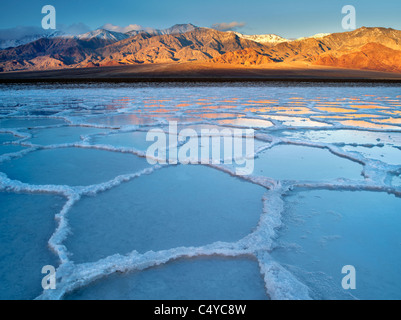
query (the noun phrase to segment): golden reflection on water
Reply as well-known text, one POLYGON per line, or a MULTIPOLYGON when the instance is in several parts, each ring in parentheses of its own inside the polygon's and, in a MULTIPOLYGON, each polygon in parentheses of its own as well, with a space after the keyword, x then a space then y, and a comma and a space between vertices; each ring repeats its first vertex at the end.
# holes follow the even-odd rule
MULTIPOLYGON (((244 112, 252 112, 256 113, 261 112, 271 112, 273 110, 272 107, 248 107, 244 109, 244 112)), ((247 105, 246 103, 245 105, 247 105)))
POLYGON ((384 123, 396 124, 400 124, 401 126, 401 118, 393 118, 392 117, 385 119, 381 119, 375 120, 375 122, 384 123))
POLYGON ((151 99, 147 100, 144 100, 143 103, 148 104, 155 104, 167 102, 171 101, 171 99, 151 99))
POLYGON ((314 121, 308 118, 302 117, 281 116, 269 115, 262 115, 261 117, 268 119, 270 119, 280 121, 285 125, 290 126, 303 126, 318 127, 322 127, 329 126, 331 125, 323 122, 314 121))
POLYGON ((152 113, 166 113, 178 111, 180 109, 174 109, 158 108, 160 109, 151 110, 147 110, 147 112, 152 113))
POLYGON ((267 128, 273 126, 273 125, 270 121, 257 119, 243 118, 237 118, 235 119, 229 119, 221 120, 217 121, 218 124, 223 125, 243 126, 244 127, 252 127, 267 128))
POLYGON ((321 111, 328 112, 342 113, 341 112, 345 113, 356 112, 358 111, 355 109, 349 109, 337 107, 317 107, 315 108, 321 111))
POLYGON ((237 106, 231 105, 213 105, 211 106, 206 106, 201 109, 205 110, 210 109, 216 110, 221 109, 233 109, 237 108, 237 106))
POLYGON ((388 125, 383 125, 372 123, 367 121, 359 120, 346 120, 339 122, 342 124, 348 126, 358 127, 376 129, 399 129, 399 127, 392 126, 388 125))
POLYGON ((243 115, 241 115, 229 113, 200 113, 198 114, 192 114, 195 116, 205 119, 213 119, 230 118, 240 118, 245 116, 243 115))
POLYGON ((363 95, 359 97, 315 97, 308 99, 299 96, 289 97, 271 97, 259 96, 243 98, 235 98, 231 97, 225 98, 211 97, 190 99, 186 98, 157 99, 151 97, 141 100, 124 97, 113 100, 113 104, 106 107, 112 109, 125 109, 129 107, 134 109, 131 114, 106 118, 103 120, 112 124, 117 124, 119 119, 132 124, 147 124, 153 119, 183 122, 207 122, 228 125, 261 128, 268 128, 274 125, 270 120, 275 120, 289 127, 303 126, 308 127, 322 127, 331 126, 330 121, 353 127, 379 129, 400 129, 401 121, 401 110, 397 110, 401 105, 401 95, 395 97, 378 97, 374 95, 363 95), (254 119, 253 116, 260 117, 264 119, 254 119))
POLYGON ((390 107, 378 105, 370 104, 351 104, 350 106, 351 108, 362 109, 386 109, 390 108, 390 107))
POLYGON ((376 118, 381 117, 381 116, 373 114, 338 114, 336 115, 318 115, 314 116, 315 118, 330 119, 349 119, 368 118, 376 118))
POLYGON ((273 104, 278 103, 278 100, 248 100, 247 102, 250 104, 273 104))
POLYGON ((342 104, 338 101, 344 101, 341 99, 337 99, 337 101, 328 101, 316 100, 320 102, 321 102, 325 105, 330 105, 328 106, 334 105, 338 105, 342 104))
POLYGON ((278 113, 292 115, 290 114, 296 115, 305 114, 303 115, 310 114, 315 114, 316 112, 306 107, 273 107, 272 111, 273 110, 277 111, 278 113))

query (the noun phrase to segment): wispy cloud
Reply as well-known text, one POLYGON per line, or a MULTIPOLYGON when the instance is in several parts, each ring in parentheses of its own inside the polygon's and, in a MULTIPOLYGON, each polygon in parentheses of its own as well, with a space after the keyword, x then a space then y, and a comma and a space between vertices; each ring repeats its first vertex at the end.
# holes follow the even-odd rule
POLYGON ((104 25, 101 28, 111 31, 126 33, 135 30, 135 31, 144 30, 145 28, 139 25, 135 24, 131 24, 127 26, 123 27, 111 24, 112 23, 108 23, 104 25))
MULTIPOLYGON (((0 29, 0 41, 9 40, 19 40, 30 37, 35 38, 35 37, 53 33, 56 30, 50 30, 52 29, 45 30, 39 27, 31 26, 17 26, 19 27, 4 29, 0 29)), ((67 35, 76 35, 88 32, 91 29, 83 23, 76 23, 71 25, 57 24, 57 31, 67 35)))
POLYGON ((43 29, 39 27, 19 26, 18 27, 5 29, 0 29, 0 40, 11 40, 20 39, 25 37, 32 36, 38 34, 43 33, 43 29))
POLYGON ((91 31, 91 30, 88 26, 83 23, 75 23, 71 25, 67 25, 59 24, 57 26, 58 30, 68 35, 77 35, 85 33, 91 31))
POLYGON ((220 23, 216 23, 211 26, 211 28, 221 31, 227 31, 231 30, 232 31, 245 26, 245 24, 244 22, 240 22, 232 21, 234 22, 224 23, 226 22, 220 23))

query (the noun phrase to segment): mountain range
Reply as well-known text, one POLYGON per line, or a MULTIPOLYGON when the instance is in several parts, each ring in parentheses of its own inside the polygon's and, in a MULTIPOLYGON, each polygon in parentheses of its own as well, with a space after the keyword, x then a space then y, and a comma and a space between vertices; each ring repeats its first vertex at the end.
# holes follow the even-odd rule
POLYGON ((252 66, 295 65, 300 66, 324 66, 351 69, 361 69, 401 73, 401 31, 388 28, 371 28, 363 27, 349 32, 322 34, 294 40, 286 39, 274 34, 256 35, 246 35, 231 31, 226 32, 208 28, 197 27, 191 24, 178 24, 170 28, 161 30, 154 29, 132 30, 126 33, 113 31, 102 28, 76 36, 55 33, 40 37, 27 39, 27 43, 14 42, 14 46, 0 50, 0 72, 44 70, 70 68, 81 68, 143 64, 197 62, 213 64, 252 66))
POLYGON ((0 39, 0 50, 8 49, 29 43, 42 38, 67 38, 88 39, 95 38, 118 41, 134 36, 141 33, 146 33, 152 35, 158 35, 182 33, 193 30, 196 26, 189 24, 178 24, 166 29, 160 29, 146 28, 131 30, 127 32, 118 32, 114 30, 110 30, 110 26, 106 25, 93 31, 87 32, 82 34, 74 35, 58 30, 53 31, 45 30, 41 32, 36 31, 28 35, 23 35, 14 39, 0 39))

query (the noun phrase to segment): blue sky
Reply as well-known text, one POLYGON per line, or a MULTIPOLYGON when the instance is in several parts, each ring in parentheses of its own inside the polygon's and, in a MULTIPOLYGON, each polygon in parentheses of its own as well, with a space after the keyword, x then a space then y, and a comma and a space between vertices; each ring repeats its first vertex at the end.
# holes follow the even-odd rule
POLYGON ((234 21, 245 25, 236 31, 248 34, 274 33, 289 38, 294 38, 311 35, 322 32, 341 32, 342 7, 349 4, 354 5, 357 13, 357 27, 366 26, 380 26, 401 29, 401 0, 384 0, 380 1, 368 0, 306 0, 302 1, 288 0, 185 0, 106 0, 17 0, 15 1, 2 1, 0 13, 0 29, 11 28, 18 26, 31 26, 40 27, 42 18, 41 7, 47 4, 51 4, 56 8, 57 16, 57 23, 64 26, 81 23, 93 29, 108 23, 121 26, 136 24, 146 27, 165 28, 177 23, 192 23, 198 26, 207 27, 217 23, 229 23, 234 21))

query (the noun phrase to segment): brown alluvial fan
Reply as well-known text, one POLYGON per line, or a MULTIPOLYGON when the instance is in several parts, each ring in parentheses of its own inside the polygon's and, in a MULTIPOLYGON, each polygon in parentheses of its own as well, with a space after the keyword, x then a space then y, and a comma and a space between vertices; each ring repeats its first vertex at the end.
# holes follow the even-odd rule
POLYGON ((318 60, 315 63, 319 65, 332 66, 346 68, 363 69, 380 71, 391 72, 397 72, 401 73, 401 50, 395 50, 378 43, 369 43, 360 48, 356 49, 346 53, 334 55, 328 53, 320 56, 318 60))
POLYGON ((171 34, 157 34, 144 31, 119 41, 111 39, 69 37, 51 38, 43 38, 24 45, 0 51, 0 71, 37 70, 109 66, 139 64, 194 62, 206 62, 220 64, 269 67, 281 63, 289 65, 295 63, 303 65, 313 65, 392 72, 401 72, 401 31, 384 28, 362 28, 349 32, 331 34, 318 38, 309 38, 272 44, 263 44, 241 37, 235 33, 218 31, 213 29, 195 27, 191 25, 190 30, 171 34))
POLYGON ((271 58, 271 55, 265 54, 263 48, 262 50, 258 50, 247 48, 239 51, 228 52, 213 59, 212 62, 219 63, 237 64, 241 64, 247 66, 252 65, 256 65, 269 64, 275 61, 271 58))

